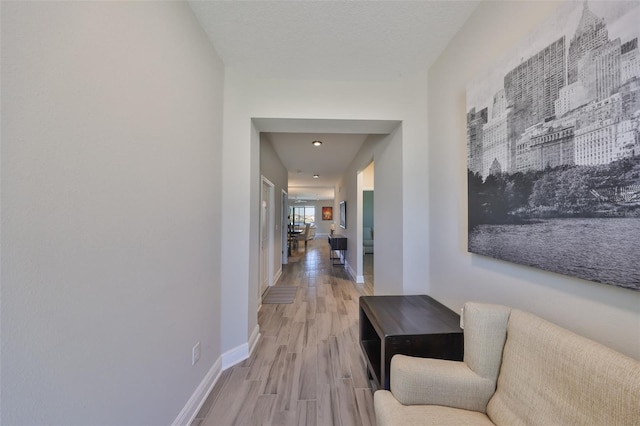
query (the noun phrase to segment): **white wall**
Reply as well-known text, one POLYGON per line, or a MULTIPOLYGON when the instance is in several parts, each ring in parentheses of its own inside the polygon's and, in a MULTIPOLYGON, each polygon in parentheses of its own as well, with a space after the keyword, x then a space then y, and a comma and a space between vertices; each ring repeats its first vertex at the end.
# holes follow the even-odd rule
POLYGON ((430 286, 424 289, 456 311, 467 300, 486 301, 526 309, 640 360, 640 293, 607 285, 594 283, 467 253, 466 114, 465 92, 467 83, 490 69, 493 63, 511 49, 553 11, 560 3, 546 2, 482 2, 478 8, 438 60, 429 71, 429 150, 430 262, 430 286))
MULTIPOLYGON (((401 143, 403 139, 403 125, 387 135, 377 143, 374 153, 374 159, 376 167, 374 178, 374 185, 378 202, 374 203, 375 231, 375 238, 377 243, 375 248, 374 269, 375 282, 374 287, 374 294, 378 295, 391 294, 415 294, 414 285, 426 281, 426 276, 415 280, 410 277, 417 272, 412 270, 407 254, 413 251, 424 233, 420 230, 413 234, 406 232, 407 222, 411 222, 421 211, 412 209, 410 205, 414 200, 408 199, 403 196, 409 183, 404 181, 404 170, 406 157, 402 157, 406 145, 401 143), (402 239, 400 236, 405 231, 402 239)), ((358 231, 362 232, 362 226, 358 231)))
MULTIPOLYGON (((404 287, 403 226, 402 210, 403 206, 402 153, 403 146, 402 133, 402 126, 398 126, 390 135, 370 135, 346 171, 338 186, 337 204, 343 200, 347 201, 347 229, 337 228, 338 232, 348 238, 348 249, 346 253, 346 263, 352 274, 358 275, 358 268, 363 266, 361 262, 362 250, 357 241, 362 239, 362 213, 356 206, 362 207, 362 194, 358 192, 357 177, 373 160, 376 165, 374 184, 379 202, 374 203, 374 216, 376 220, 376 259, 374 263, 374 273, 375 279, 374 294, 379 295, 407 293, 404 287)), ((412 244, 411 240, 406 243, 412 244)))
POLYGON ((220 355, 220 321, 221 150, 224 67, 185 2, 2 2, 2 343, 2 424, 171 424, 220 355), (201 341, 201 360, 191 367, 191 348, 201 341))
MULTIPOLYGON (((248 250, 249 256, 248 270, 250 283, 248 297, 248 308, 249 312, 257 313, 258 305, 258 299, 254 296, 258 294, 260 284, 259 281, 259 228, 261 191, 259 167, 260 134, 256 126, 251 121, 250 146, 250 171, 249 175, 250 181, 250 198, 251 202, 249 206, 250 220, 248 229, 252 244, 248 250)), ((249 336, 249 340, 259 332, 259 328, 257 324, 257 314, 247 317, 246 331, 249 336)), ((223 191, 235 191, 235 186, 227 187, 223 191)), ((223 322, 223 326, 228 330, 230 325, 223 322)), ((243 355, 249 356, 249 349, 243 355)))
MULTIPOLYGON (((397 284, 412 292, 426 281, 428 272, 427 257, 428 228, 424 225, 427 219, 425 184, 428 175, 424 163, 426 156, 426 73, 394 82, 360 82, 269 80, 248 78, 229 68, 225 72, 225 93, 223 178, 225 183, 223 210, 223 297, 228 308, 223 307, 223 350, 232 350, 246 343, 257 323, 255 310, 247 304, 246 290, 253 295, 258 281, 252 277, 257 269, 258 233, 247 228, 246 224, 256 220, 259 201, 258 195, 259 178, 251 178, 253 156, 257 155, 252 138, 252 118, 280 118, 374 120, 402 120, 403 130, 393 142, 401 145, 401 189, 397 195, 403 205, 394 205, 394 222, 401 225, 401 236, 396 236, 403 246, 404 261, 402 266, 404 281, 397 284), (417 197, 406 197, 407 191, 416 191, 417 197), (421 256, 414 255, 417 250, 421 256)), ((376 213, 377 228, 381 226, 382 215, 376 213)), ((333 213, 338 215, 337 204, 333 213)))
MULTIPOLYGON (((398 214, 402 215, 403 231, 403 245, 402 249, 403 265, 402 274, 404 294, 425 294, 430 269, 429 260, 429 236, 431 231, 428 225, 430 212, 428 160, 430 155, 428 149, 428 125, 427 120, 428 98, 427 72, 402 81, 401 93, 406 103, 403 117, 402 134, 394 136, 402 139, 402 192, 396 195, 402 202, 403 210, 393 212, 397 221, 398 214)), ((376 173, 374 177, 376 193, 378 194, 379 177, 377 173, 378 164, 376 163, 376 173)), ((380 225, 378 211, 374 205, 374 213, 377 229, 380 225)), ((376 287, 379 280, 378 269, 374 268, 376 287)), ((377 196, 378 203, 384 201, 377 196)), ((376 254, 380 248, 376 244, 376 254)))
POLYGON ((367 166, 363 172, 363 179, 362 186, 363 190, 373 191, 374 189, 374 175, 375 167, 373 162, 367 166))
POLYGON ((274 184, 274 199, 272 211, 274 216, 273 239, 273 268, 274 278, 282 269, 282 264, 283 256, 282 249, 283 245, 282 228, 282 190, 287 191, 288 187, 288 173, 274 149, 271 142, 265 134, 260 134, 260 173, 272 183, 274 184))

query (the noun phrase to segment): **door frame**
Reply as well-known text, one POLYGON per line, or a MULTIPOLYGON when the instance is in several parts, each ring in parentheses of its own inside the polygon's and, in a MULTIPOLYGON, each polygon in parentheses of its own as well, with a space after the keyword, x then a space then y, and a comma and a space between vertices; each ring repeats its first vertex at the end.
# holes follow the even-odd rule
POLYGON ((364 169, 356 172, 356 205, 357 209, 356 218, 356 275, 355 279, 357 284, 362 284, 366 281, 364 280, 363 261, 363 198, 364 176, 364 169))
POLYGON ((282 259, 281 263, 284 265, 288 264, 288 224, 287 217, 289 213, 288 198, 288 192, 282 188, 281 199, 282 204, 281 213, 281 220, 282 242, 282 259))
POLYGON ((273 285, 274 281, 273 272, 274 246, 274 210, 273 206, 274 202, 274 191, 275 185, 263 175, 261 175, 260 198, 260 209, 267 208, 266 215, 260 214, 259 243, 260 282, 258 288, 258 300, 261 300, 262 295, 267 288, 273 285), (264 238, 263 229, 267 230, 267 263, 266 272, 267 274, 266 281, 262 275, 264 270, 263 265, 264 260, 263 255, 262 246, 264 238), (266 184, 267 189, 266 206, 263 205, 264 197, 264 189, 266 184), (267 282, 266 288, 262 288, 265 281, 267 282))

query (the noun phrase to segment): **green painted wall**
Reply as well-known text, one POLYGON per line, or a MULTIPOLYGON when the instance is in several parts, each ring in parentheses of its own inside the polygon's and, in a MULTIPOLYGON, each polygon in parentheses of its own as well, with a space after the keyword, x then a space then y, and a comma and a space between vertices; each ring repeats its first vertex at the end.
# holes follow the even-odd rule
POLYGON ((374 207, 374 191, 363 191, 363 227, 369 227, 374 229, 374 213, 373 215, 374 207))

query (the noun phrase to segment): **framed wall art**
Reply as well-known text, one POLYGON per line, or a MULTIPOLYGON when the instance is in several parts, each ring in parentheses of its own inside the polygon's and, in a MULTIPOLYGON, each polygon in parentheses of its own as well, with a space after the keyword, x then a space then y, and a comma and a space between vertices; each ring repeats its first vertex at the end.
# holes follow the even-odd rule
POLYGON ((333 208, 331 207, 322 207, 322 220, 333 220, 333 208))
POLYGON ((467 92, 468 251, 588 280, 640 291, 640 170, 640 20, 640 2, 562 2, 554 14, 484 75, 468 85, 467 92))
POLYGON ((340 207, 340 227, 344 229, 346 229, 346 201, 341 201, 339 205, 340 207))

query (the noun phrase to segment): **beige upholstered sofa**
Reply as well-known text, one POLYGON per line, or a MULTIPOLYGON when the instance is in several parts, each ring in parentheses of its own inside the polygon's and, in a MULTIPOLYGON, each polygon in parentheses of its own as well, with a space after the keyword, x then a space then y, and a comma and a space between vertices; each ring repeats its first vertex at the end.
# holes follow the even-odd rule
POLYGON ((496 305, 466 303, 463 313, 465 354, 463 362, 416 358, 400 355, 392 358, 390 380, 391 392, 382 390, 375 392, 374 403, 378 426, 445 425, 640 425, 640 362, 618 353, 604 346, 575 334, 529 313, 496 305))

